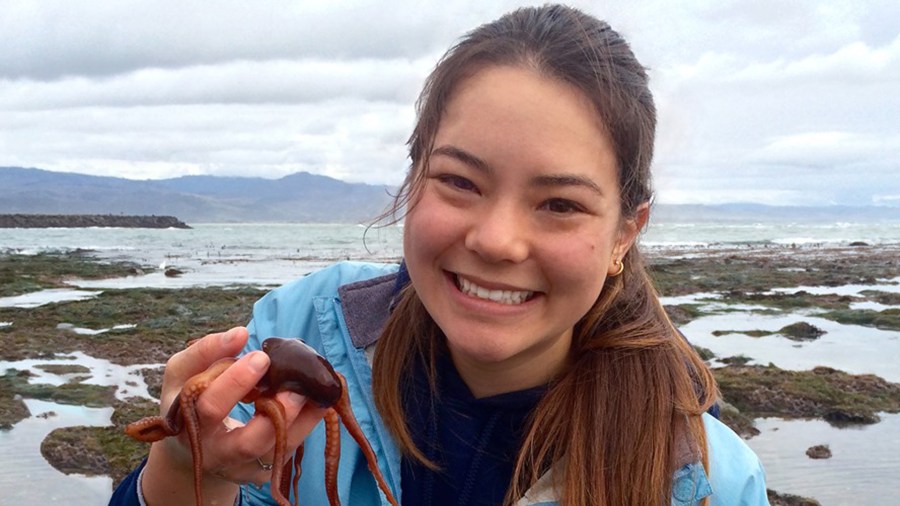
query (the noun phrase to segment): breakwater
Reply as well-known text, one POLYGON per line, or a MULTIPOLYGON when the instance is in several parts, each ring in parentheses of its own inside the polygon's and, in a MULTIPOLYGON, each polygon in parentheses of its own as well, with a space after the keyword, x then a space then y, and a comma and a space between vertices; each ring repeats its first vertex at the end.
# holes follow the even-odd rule
POLYGON ((64 214, 53 215, 49 214, 0 214, 0 228, 77 228, 100 227, 135 228, 172 228, 189 229, 189 226, 177 218, 172 216, 140 215, 108 215, 64 214))

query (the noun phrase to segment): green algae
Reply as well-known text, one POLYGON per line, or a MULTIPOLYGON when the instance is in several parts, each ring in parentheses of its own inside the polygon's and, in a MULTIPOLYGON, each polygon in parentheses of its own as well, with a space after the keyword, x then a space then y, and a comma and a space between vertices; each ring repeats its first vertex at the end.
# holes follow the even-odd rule
POLYGON ((711 332, 712 335, 717 337, 732 334, 743 334, 752 337, 758 338, 773 335, 780 335, 792 340, 799 341, 814 340, 827 332, 817 327, 806 322, 801 321, 786 326, 776 331, 768 331, 756 329, 754 330, 716 330, 711 332))
POLYGON ((886 292, 879 290, 864 290, 859 293, 867 298, 867 300, 881 304, 888 305, 900 306, 900 293, 886 292))
POLYGON ((742 334, 747 335, 751 337, 762 337, 778 333, 773 331, 753 330, 716 330, 711 332, 712 335, 718 337, 725 335, 734 334, 742 334))
POLYGON ((67 474, 74 473, 89 475, 110 475, 116 486, 146 455, 150 445, 132 439, 123 432, 126 424, 144 417, 159 414, 158 402, 134 398, 124 403, 118 401, 111 419, 114 425, 105 427, 67 427, 54 430, 44 440, 41 445, 41 453, 53 467, 67 474))
MULTIPOLYGON (((5 344, 0 357, 12 360, 77 350, 121 364, 162 363, 189 340, 248 321, 252 303, 265 291, 254 289, 191 288, 174 290, 154 289, 108 290, 93 299, 48 305, 30 309, 0 308, 0 321, 15 323, 1 328, 5 344), (136 327, 92 336, 80 335, 56 327, 63 322, 95 329, 105 329, 122 324, 132 324, 136 327)), ((663 296, 715 291, 724 297, 700 299, 695 303, 677 305, 687 319, 676 323, 680 325, 704 315, 732 311, 747 311, 727 305, 752 304, 765 308, 753 312, 828 311, 849 311, 849 303, 860 299, 813 295, 801 292, 785 295, 759 295, 777 287, 874 283, 876 278, 897 277, 896 261, 860 256, 840 263, 825 259, 813 262, 783 254, 779 257, 763 258, 736 255, 682 260, 655 259, 651 262, 655 280, 663 296), (715 310, 708 308, 710 302, 720 303, 715 310)), ((875 422, 879 411, 896 412, 896 386, 876 378, 854 391, 863 381, 821 379, 814 376, 829 376, 827 367, 798 373, 797 377, 760 366, 731 366, 714 370, 726 401, 734 403, 723 408, 723 419, 732 427, 746 426, 751 435, 754 416, 823 417, 835 422, 875 422), (734 373, 740 369, 754 369, 756 373, 734 373)), ((117 404, 112 427, 87 427, 59 429, 47 437, 41 451, 55 467, 89 474, 92 467, 119 480, 146 455, 147 444, 135 442, 122 433, 123 425, 159 411, 156 402, 133 400, 126 404, 117 404)), ((38 258, 33 271, 24 270, 19 283, 39 289, 64 285, 64 279, 93 277, 76 265, 54 272, 38 258)), ((890 305, 892 299, 875 290, 864 294, 866 299, 890 305)), ((161 370, 145 371, 145 376, 156 375, 151 391, 158 396, 161 370)), ((16 396, 0 385, 0 414, 4 409, 4 395, 13 400, 16 396)), ((97 262, 85 255, 84 262, 97 262)), ((108 270, 97 277, 108 277, 108 270)))
POLYGON ((704 292, 726 292, 737 290, 747 293, 765 292, 777 287, 784 288, 806 286, 839 286, 851 284, 875 284, 879 280, 894 279, 900 272, 900 267, 895 252, 855 248, 835 248, 827 250, 793 248, 773 246, 754 250, 730 249, 710 249, 702 255, 689 258, 675 257, 665 254, 654 255, 648 259, 648 266, 651 276, 660 294, 664 296, 673 296, 704 292))
POLYGON ((9 369, 0 377, 0 429, 9 429, 16 423, 28 417, 30 413, 21 398, 29 398, 43 400, 62 404, 92 407, 103 407, 112 406, 115 401, 116 386, 87 385, 80 382, 82 378, 76 378, 65 384, 57 386, 39 383, 33 384, 28 381, 34 375, 29 371, 9 369))
POLYGON ((705 361, 709 361, 717 357, 710 349, 703 347, 694 345, 693 348, 697 352, 701 359, 705 361))
POLYGON ((800 321, 786 326, 780 329, 777 333, 794 340, 810 340, 818 338, 827 332, 807 322, 800 321))
POLYGON ((30 411, 12 386, 21 381, 27 381, 30 373, 25 371, 8 370, 3 376, 0 376, 0 430, 8 430, 14 425, 20 421, 30 416, 30 411))
POLYGON ((900 331, 900 308, 892 308, 879 311, 865 309, 849 310, 839 310, 826 312, 816 315, 839 323, 872 327, 882 330, 900 331))
POLYGON ((54 385, 42 383, 31 383, 27 380, 31 375, 14 369, 9 369, 0 379, 0 393, 18 395, 22 397, 43 400, 63 404, 93 407, 103 407, 112 406, 115 401, 115 392, 118 387, 84 384, 77 380, 60 385, 54 385))
POLYGON ((900 384, 890 383, 875 375, 853 375, 826 367, 817 367, 810 371, 787 371, 770 364, 766 366, 731 366, 714 369, 723 398, 743 414, 753 417, 822 418, 836 425, 876 423, 879 419, 877 412, 900 413, 900 384))
POLYGON ((708 314, 703 308, 704 306, 699 303, 682 303, 684 304, 672 305, 665 305, 664 308, 669 317, 673 323, 680 326, 688 323, 693 320, 708 314))
POLYGON ((39 364, 34 367, 49 373, 58 375, 73 374, 83 374, 92 372, 89 367, 77 364, 39 364))
POLYGON ((250 317, 252 305, 265 291, 253 288, 226 289, 218 287, 174 289, 153 289, 149 288, 106 290, 94 298, 29 308, 0 308, 0 321, 14 321, 5 335, 0 357, 6 360, 18 360, 34 356, 36 350, 52 350, 58 353, 80 351, 121 364, 162 363, 170 356, 183 348, 189 340, 246 323, 250 317), (93 329, 107 329, 117 325, 130 324, 136 327, 95 335, 83 335, 56 328, 62 321, 93 329))
MULTIPOLYGON (((795 313, 825 318, 844 323, 868 326, 886 330, 900 330, 899 308, 888 308, 882 311, 851 309, 851 304, 862 301, 870 301, 889 306, 900 304, 900 294, 876 289, 864 290, 857 296, 830 294, 816 294, 800 289, 790 293, 790 287, 815 286, 841 286, 851 284, 894 284, 900 270, 900 262, 893 251, 852 248, 832 248, 825 250, 778 247, 769 248, 708 250, 704 255, 688 258, 670 257, 662 253, 647 260, 649 271, 659 293, 665 297, 707 293, 718 295, 702 296, 691 302, 664 306, 671 319, 678 327, 705 316, 730 313, 751 313, 765 315, 779 315, 795 313)), ((719 330, 715 334, 740 333, 761 337, 772 333, 759 330, 719 330)), ((789 331, 782 335, 795 338, 789 331)))
MULTIPOLYGON (((164 363, 170 356, 183 348, 189 340, 245 323, 249 320, 253 304, 265 291, 254 288, 207 287, 178 289, 108 289, 92 299, 49 304, 32 308, 0 308, 0 321, 13 323, 3 327, 4 345, 0 351, 0 359, 13 361, 29 358, 50 358, 59 353, 82 351, 89 355, 121 364, 164 363), (59 327, 60 322, 98 330, 126 324, 135 326, 93 335, 81 334, 59 327)), ((111 475, 116 483, 136 466, 147 453, 147 444, 132 440, 123 433, 125 424, 158 412, 158 402, 135 399, 123 404, 115 400, 116 386, 84 385, 77 376, 65 385, 29 384, 30 371, 11 371, 0 377, 0 429, 8 428, 30 415, 21 397, 41 399, 59 403, 95 407, 116 406, 112 427, 68 427, 55 430, 42 442, 41 452, 53 466, 67 473, 111 475)), ((93 278, 135 274, 130 264, 103 264, 89 257, 39 256, 0 256, 4 276, 16 278, 1 294, 8 295, 65 285, 63 280, 71 278, 93 278)), ((35 366, 56 374, 79 374, 90 370, 76 364, 35 366)), ((152 394, 158 396, 161 383, 161 369, 144 369, 152 394)))
POLYGON ((45 253, 34 255, 8 254, 0 255, 0 297, 14 296, 50 288, 68 287, 64 281, 72 279, 101 279, 126 276, 150 272, 153 268, 126 261, 114 262, 101 261, 95 258, 87 251, 77 251, 68 253, 45 253))
MULTIPOLYGON (((766 307, 782 314, 804 310, 806 314, 831 320, 839 323, 865 326, 886 330, 900 330, 900 308, 889 308, 881 310, 863 309, 850 309, 850 304, 861 299, 888 305, 897 305, 900 300, 900 294, 871 290, 861 292, 862 297, 841 296, 832 294, 814 295, 801 290, 793 293, 755 293, 729 292, 727 299, 728 304, 753 304, 766 307)), ((778 331, 791 337, 795 337, 791 331, 786 332, 778 331)), ((743 333, 749 332, 737 331, 743 333)))
POLYGON ((720 359, 720 362, 731 365, 741 366, 747 364, 753 360, 752 358, 742 354, 740 354, 735 356, 727 357, 720 359))
POLYGON ((743 413, 734 406, 725 401, 720 398, 719 403, 720 409, 719 418, 724 424, 730 428, 737 434, 748 439, 761 433, 755 426, 755 420, 753 417, 743 413))
POLYGON ((728 302, 734 304, 747 304, 764 306, 782 312, 791 312, 802 309, 814 308, 819 309, 847 309, 855 299, 849 296, 829 294, 817 295, 801 290, 792 293, 774 292, 752 293, 733 291, 728 294, 728 302))
POLYGON ((820 502, 814 499, 791 494, 783 494, 771 489, 767 489, 767 497, 771 506, 821 506, 820 502))

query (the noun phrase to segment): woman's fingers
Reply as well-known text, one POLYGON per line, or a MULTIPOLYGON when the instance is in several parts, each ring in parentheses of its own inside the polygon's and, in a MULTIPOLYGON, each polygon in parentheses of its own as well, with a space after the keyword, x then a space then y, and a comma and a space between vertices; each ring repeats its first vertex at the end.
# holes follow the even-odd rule
POLYGON ((166 372, 178 377, 188 378, 201 372, 221 358, 232 357, 238 354, 246 343, 248 338, 248 333, 246 327, 235 327, 225 332, 210 334, 200 339, 193 341, 191 345, 171 357, 166 366, 166 372))
POLYGON ((172 400, 188 379, 204 371, 211 365, 222 358, 233 357, 241 350, 246 343, 248 336, 246 328, 242 327, 235 327, 225 332, 210 334, 193 342, 190 346, 170 357, 166 364, 162 387, 161 401, 163 409, 167 409, 172 400))
MULTIPOLYGON (((321 421, 327 408, 321 408, 304 396, 291 392, 282 392, 276 395, 276 400, 284 407, 286 424, 286 459, 291 456, 321 421)), ((266 450, 266 457, 272 457, 275 441, 275 425, 267 416, 257 414, 244 429, 248 429, 253 432, 253 437, 259 437, 258 443, 251 443, 251 447, 255 449, 255 455, 259 454, 260 450, 266 450)), ((263 462, 269 463, 272 459, 262 458, 263 462)))
POLYGON ((296 448, 302 443, 313 429, 320 423, 324 416, 327 408, 321 408, 314 402, 308 400, 308 398, 292 392, 281 392, 276 397, 285 407, 286 414, 290 417, 292 412, 296 414, 292 421, 288 426, 287 443, 289 448, 296 448))
MULTIPOLYGON (((252 351, 229 365, 223 365, 224 370, 211 374, 208 383, 204 380, 204 389, 196 399, 195 408, 199 423, 204 468, 210 473, 233 482, 240 483, 265 481, 272 473, 259 464, 284 465, 272 462, 276 437, 275 427, 271 419, 259 413, 242 426, 228 416, 233 408, 253 390, 268 369, 270 362, 268 355, 261 351, 252 351)), ((202 373, 218 360, 234 357, 245 345, 248 338, 247 330, 241 326, 225 332, 207 335, 172 357, 167 364, 163 389, 165 399, 170 403, 188 379, 202 373)), ((325 410, 300 395, 290 392, 282 392, 276 395, 279 403, 284 406, 284 427, 286 432, 285 459, 289 458, 324 416, 325 410)), ((181 458, 189 457, 186 434, 182 434, 178 443, 169 442, 182 448, 181 458)))
MULTIPOLYGON (((324 410, 319 409, 312 403, 308 402, 306 397, 290 392, 282 392, 277 395, 276 399, 284 408, 284 417, 286 436, 286 447, 287 453, 292 454, 295 449, 315 427, 324 414, 324 410)), ((244 460, 254 460, 262 455, 271 456, 276 442, 276 434, 275 425, 269 417, 261 413, 257 412, 246 425, 236 430, 229 431, 225 437, 227 445, 232 443, 244 460)), ((265 464, 271 462, 264 459, 265 464)))
POLYGON ((235 482, 253 482, 268 481, 272 470, 261 465, 284 465, 294 454, 297 448, 321 420, 325 411, 298 394, 283 391, 276 396, 285 409, 286 437, 285 451, 282 462, 274 463, 274 450, 276 435, 274 423, 269 417, 258 413, 245 425, 235 428, 234 425, 217 439, 215 452, 221 452, 216 463, 210 466, 216 474, 235 482))
POLYGON ((269 358, 263 351, 253 351, 242 357, 225 370, 209 384, 205 391, 198 397, 196 408, 201 426, 212 427, 222 422, 236 405, 251 392, 263 376, 269 365, 269 358))

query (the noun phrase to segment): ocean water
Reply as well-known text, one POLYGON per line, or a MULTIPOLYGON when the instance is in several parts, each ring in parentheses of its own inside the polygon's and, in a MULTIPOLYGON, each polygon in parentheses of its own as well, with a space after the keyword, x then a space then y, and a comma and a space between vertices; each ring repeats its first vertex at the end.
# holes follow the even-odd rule
MULTIPOLYGON (((376 229, 358 225, 289 224, 277 223, 256 224, 241 223, 237 224, 197 224, 191 229, 135 229, 113 228, 0 229, 0 250, 27 253, 88 250, 110 260, 129 260, 155 267, 173 267, 185 272, 181 277, 165 277, 161 269, 155 275, 141 276, 117 281, 114 287, 153 286, 178 288, 185 286, 243 284, 261 286, 274 286, 339 260, 392 261, 400 257, 402 228, 394 226, 376 229)), ((90 288, 92 283, 82 283, 81 287, 90 288)), ((110 287, 102 282, 95 286, 110 287)))
MULTIPOLYGON (((0 229, 0 251, 26 252, 90 250, 105 258, 133 260, 145 265, 174 267, 186 272, 179 278, 167 278, 161 273, 118 281, 115 287, 140 286, 178 287, 202 284, 223 285, 234 283, 273 286, 339 260, 396 261, 402 254, 402 225, 378 228, 344 224, 236 223, 232 224, 193 224, 193 229, 128 229, 114 228, 0 229)), ((845 245, 858 240, 873 245, 900 244, 900 216, 895 220, 876 223, 822 222, 666 222, 652 223, 638 241, 646 250, 667 249, 702 250, 715 247, 814 246, 845 245)), ((109 287, 107 282, 79 283, 82 288, 109 287)))
MULTIPOLYGON (((401 257, 402 226, 371 229, 355 224, 195 224, 191 230, 109 229, 0 229, 0 252, 30 253, 89 250, 103 258, 135 261, 142 265, 183 270, 180 277, 167 277, 158 272, 102 281, 73 280, 71 289, 50 290, 16 298, 0 298, 0 306, 31 307, 92 296, 106 288, 143 287, 175 287, 236 284, 273 287, 338 260, 395 261, 401 257)), ((854 429, 837 429, 817 420, 758 419, 761 434, 747 441, 766 465, 770 487, 777 491, 814 497, 824 505, 900 503, 900 415, 884 415, 880 424, 854 429), (834 456, 826 461, 812 461, 804 454, 807 446, 830 443, 834 456)), ((822 364, 853 373, 872 373, 900 383, 900 334, 810 318, 800 314, 776 317, 761 315, 751 307, 737 308, 732 313, 696 319, 683 328, 692 341, 723 357, 742 354, 789 369, 806 369, 822 364), (741 334, 713 336, 716 329, 779 328, 801 317, 828 331, 825 336, 811 343, 798 343, 777 337, 751 338, 741 334)), ((783 223, 741 222, 655 222, 639 241, 646 250, 693 256, 721 248, 799 248, 808 251, 860 241, 897 250, 900 241, 900 219, 880 223, 810 222, 783 223)), ((38 450, 42 438, 55 427, 71 425, 109 425, 108 412, 28 402, 33 414, 52 413, 43 417, 33 416, 0 435, 0 447, 15 449, 15 453, 0 451, 0 505, 20 503, 9 492, 19 481, 59 483, 59 487, 29 487, 29 502, 56 502, 60 487, 71 492, 79 504, 105 504, 111 491, 109 479, 63 475, 46 464, 38 450)), ((127 371, 118 371, 114 365, 99 365, 90 357, 74 357, 80 363, 90 363, 96 377, 134 386, 127 371)), ((839 287, 804 287, 808 291, 853 295, 873 285, 839 287)), ((900 291, 900 271, 895 279, 878 280, 877 290, 894 292, 900 291)), ((84 329, 75 323, 74 331, 101 335, 111 329, 84 329)), ((0 374, 5 367, 28 368, 34 364, 0 363, 0 374)), ((116 332, 139 331, 124 323, 116 332)), ((43 376, 32 381, 63 381, 43 376)), ((0 322, 1 328, 16 322, 0 322)))
POLYGON ((687 222, 651 222, 641 242, 646 246, 698 246, 702 247, 721 245, 780 245, 815 246, 844 245, 854 242, 863 242, 874 245, 900 243, 900 208, 894 211, 897 215, 894 219, 875 222, 811 221, 709 221, 687 222))

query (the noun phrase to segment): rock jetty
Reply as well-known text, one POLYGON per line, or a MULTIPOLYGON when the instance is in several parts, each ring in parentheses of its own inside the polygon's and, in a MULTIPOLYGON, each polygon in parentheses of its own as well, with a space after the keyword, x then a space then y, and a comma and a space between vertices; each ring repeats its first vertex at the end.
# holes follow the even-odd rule
POLYGON ((138 215, 86 215, 82 214, 60 215, 38 214, 0 214, 0 228, 76 228, 99 227, 136 228, 172 228, 189 229, 189 226, 174 216, 138 215))

